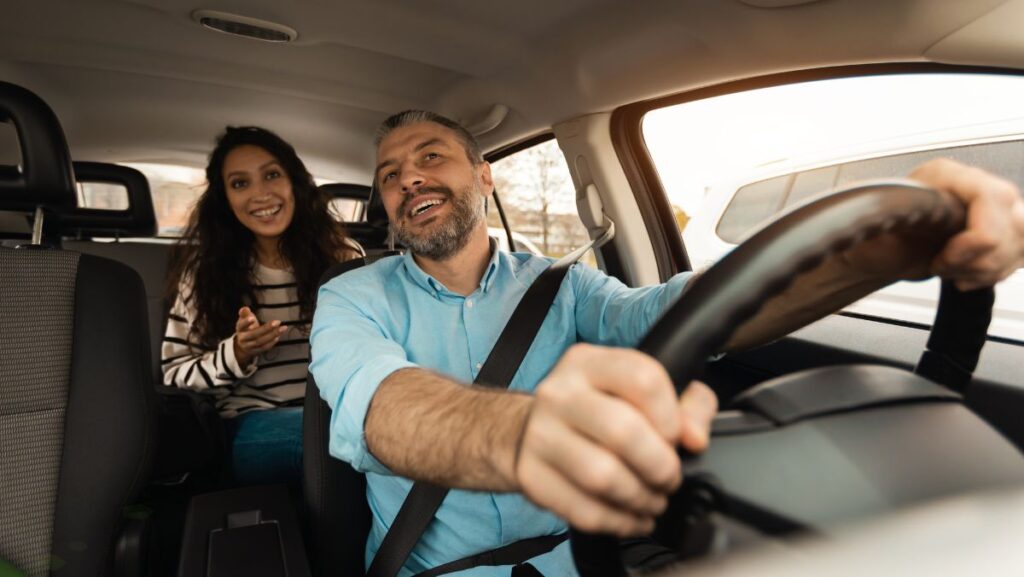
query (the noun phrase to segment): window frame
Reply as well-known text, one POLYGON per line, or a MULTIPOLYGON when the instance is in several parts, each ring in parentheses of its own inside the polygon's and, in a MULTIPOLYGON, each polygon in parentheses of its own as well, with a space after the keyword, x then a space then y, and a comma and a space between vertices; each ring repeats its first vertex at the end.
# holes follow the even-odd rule
MULTIPOLYGON (((545 131, 494 149, 483 154, 483 159, 489 163, 496 162, 517 153, 552 140, 557 140, 553 131, 545 131)), ((611 241, 602 246, 593 250, 597 263, 597 267, 607 274, 625 282, 626 274, 619 251, 611 241)))

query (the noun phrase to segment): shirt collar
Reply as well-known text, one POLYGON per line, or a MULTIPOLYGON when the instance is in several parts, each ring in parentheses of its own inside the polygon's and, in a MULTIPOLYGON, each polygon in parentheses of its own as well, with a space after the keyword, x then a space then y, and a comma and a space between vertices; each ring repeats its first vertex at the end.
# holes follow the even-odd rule
POLYGON ((497 241, 493 237, 489 237, 491 254, 491 257, 487 267, 481 280, 480 287, 481 291, 485 293, 489 290, 498 267, 500 255, 500 251, 497 245, 497 241))
MULTIPOLYGON (((421 269, 413 257, 412 252, 407 250, 403 256, 405 267, 412 281, 418 286, 436 296, 443 294, 451 296, 462 296, 451 292, 439 281, 421 269)), ((479 287, 481 291, 485 293, 489 290, 498 267, 500 252, 494 239, 490 238, 491 257, 482 277, 479 287)))

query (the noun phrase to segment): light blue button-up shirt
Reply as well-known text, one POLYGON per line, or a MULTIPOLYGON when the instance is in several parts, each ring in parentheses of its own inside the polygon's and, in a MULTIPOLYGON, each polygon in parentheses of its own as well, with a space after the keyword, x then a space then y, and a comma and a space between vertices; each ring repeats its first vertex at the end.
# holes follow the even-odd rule
MULTIPOLYGON (((412 481, 394 475, 367 450, 363 424, 372 398, 381 382, 394 371, 408 367, 428 368, 465 383, 473 382, 525 291, 552 261, 530 255, 495 251, 477 290, 463 298, 424 272, 410 255, 390 257, 340 276, 321 287, 311 334, 312 371, 324 399, 331 407, 330 453, 366 474, 372 521, 366 552, 368 566, 412 485, 412 481)), ((680 294, 690 274, 682 273, 663 285, 632 289, 602 272, 577 264, 570 269, 541 328, 509 388, 532 392, 568 347, 577 342, 634 347, 663 310, 680 294)), ((454 560, 528 538, 565 532, 566 524, 549 512, 537 508, 520 495, 451 490, 398 577, 406 577, 454 560)), ((576 575, 567 542, 530 562, 547 577, 576 575)), ((461 572, 459 576, 486 577, 509 576, 510 567, 479 567, 461 572)))

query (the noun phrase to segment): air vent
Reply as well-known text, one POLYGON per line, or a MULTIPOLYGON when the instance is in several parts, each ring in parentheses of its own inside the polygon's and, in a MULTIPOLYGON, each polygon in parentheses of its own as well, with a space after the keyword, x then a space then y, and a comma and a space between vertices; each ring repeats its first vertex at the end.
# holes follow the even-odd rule
POLYGON ((225 33, 263 41, 284 43, 295 40, 298 36, 297 32, 292 28, 276 23, 234 14, 209 10, 198 10, 192 13, 193 20, 210 29, 225 33))
POLYGON ((741 3, 754 7, 761 8, 783 8, 806 4, 810 4, 821 0, 740 0, 741 3))

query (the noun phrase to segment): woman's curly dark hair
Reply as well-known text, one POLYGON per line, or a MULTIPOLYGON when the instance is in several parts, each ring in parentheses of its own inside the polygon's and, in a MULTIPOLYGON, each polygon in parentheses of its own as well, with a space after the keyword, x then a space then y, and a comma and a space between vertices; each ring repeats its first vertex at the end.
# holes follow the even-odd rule
POLYGON ((279 161, 291 183, 295 207, 292 221, 279 240, 281 255, 290 266, 296 279, 301 318, 308 321, 312 318, 317 282, 331 264, 359 255, 347 242, 343 227, 328 212, 328 197, 318 187, 291 145, 272 132, 260 127, 226 127, 210 156, 206 171, 207 187, 195 205, 183 236, 173 250, 167 290, 168 302, 173 302, 184 279, 191 285, 190 300, 197 314, 187 339, 206 348, 215 348, 218 342, 234 333, 239 308, 255 302, 252 280, 252 267, 255 260, 255 235, 238 221, 227 200, 223 171, 226 155, 239 146, 252 145, 262 148, 279 161))

